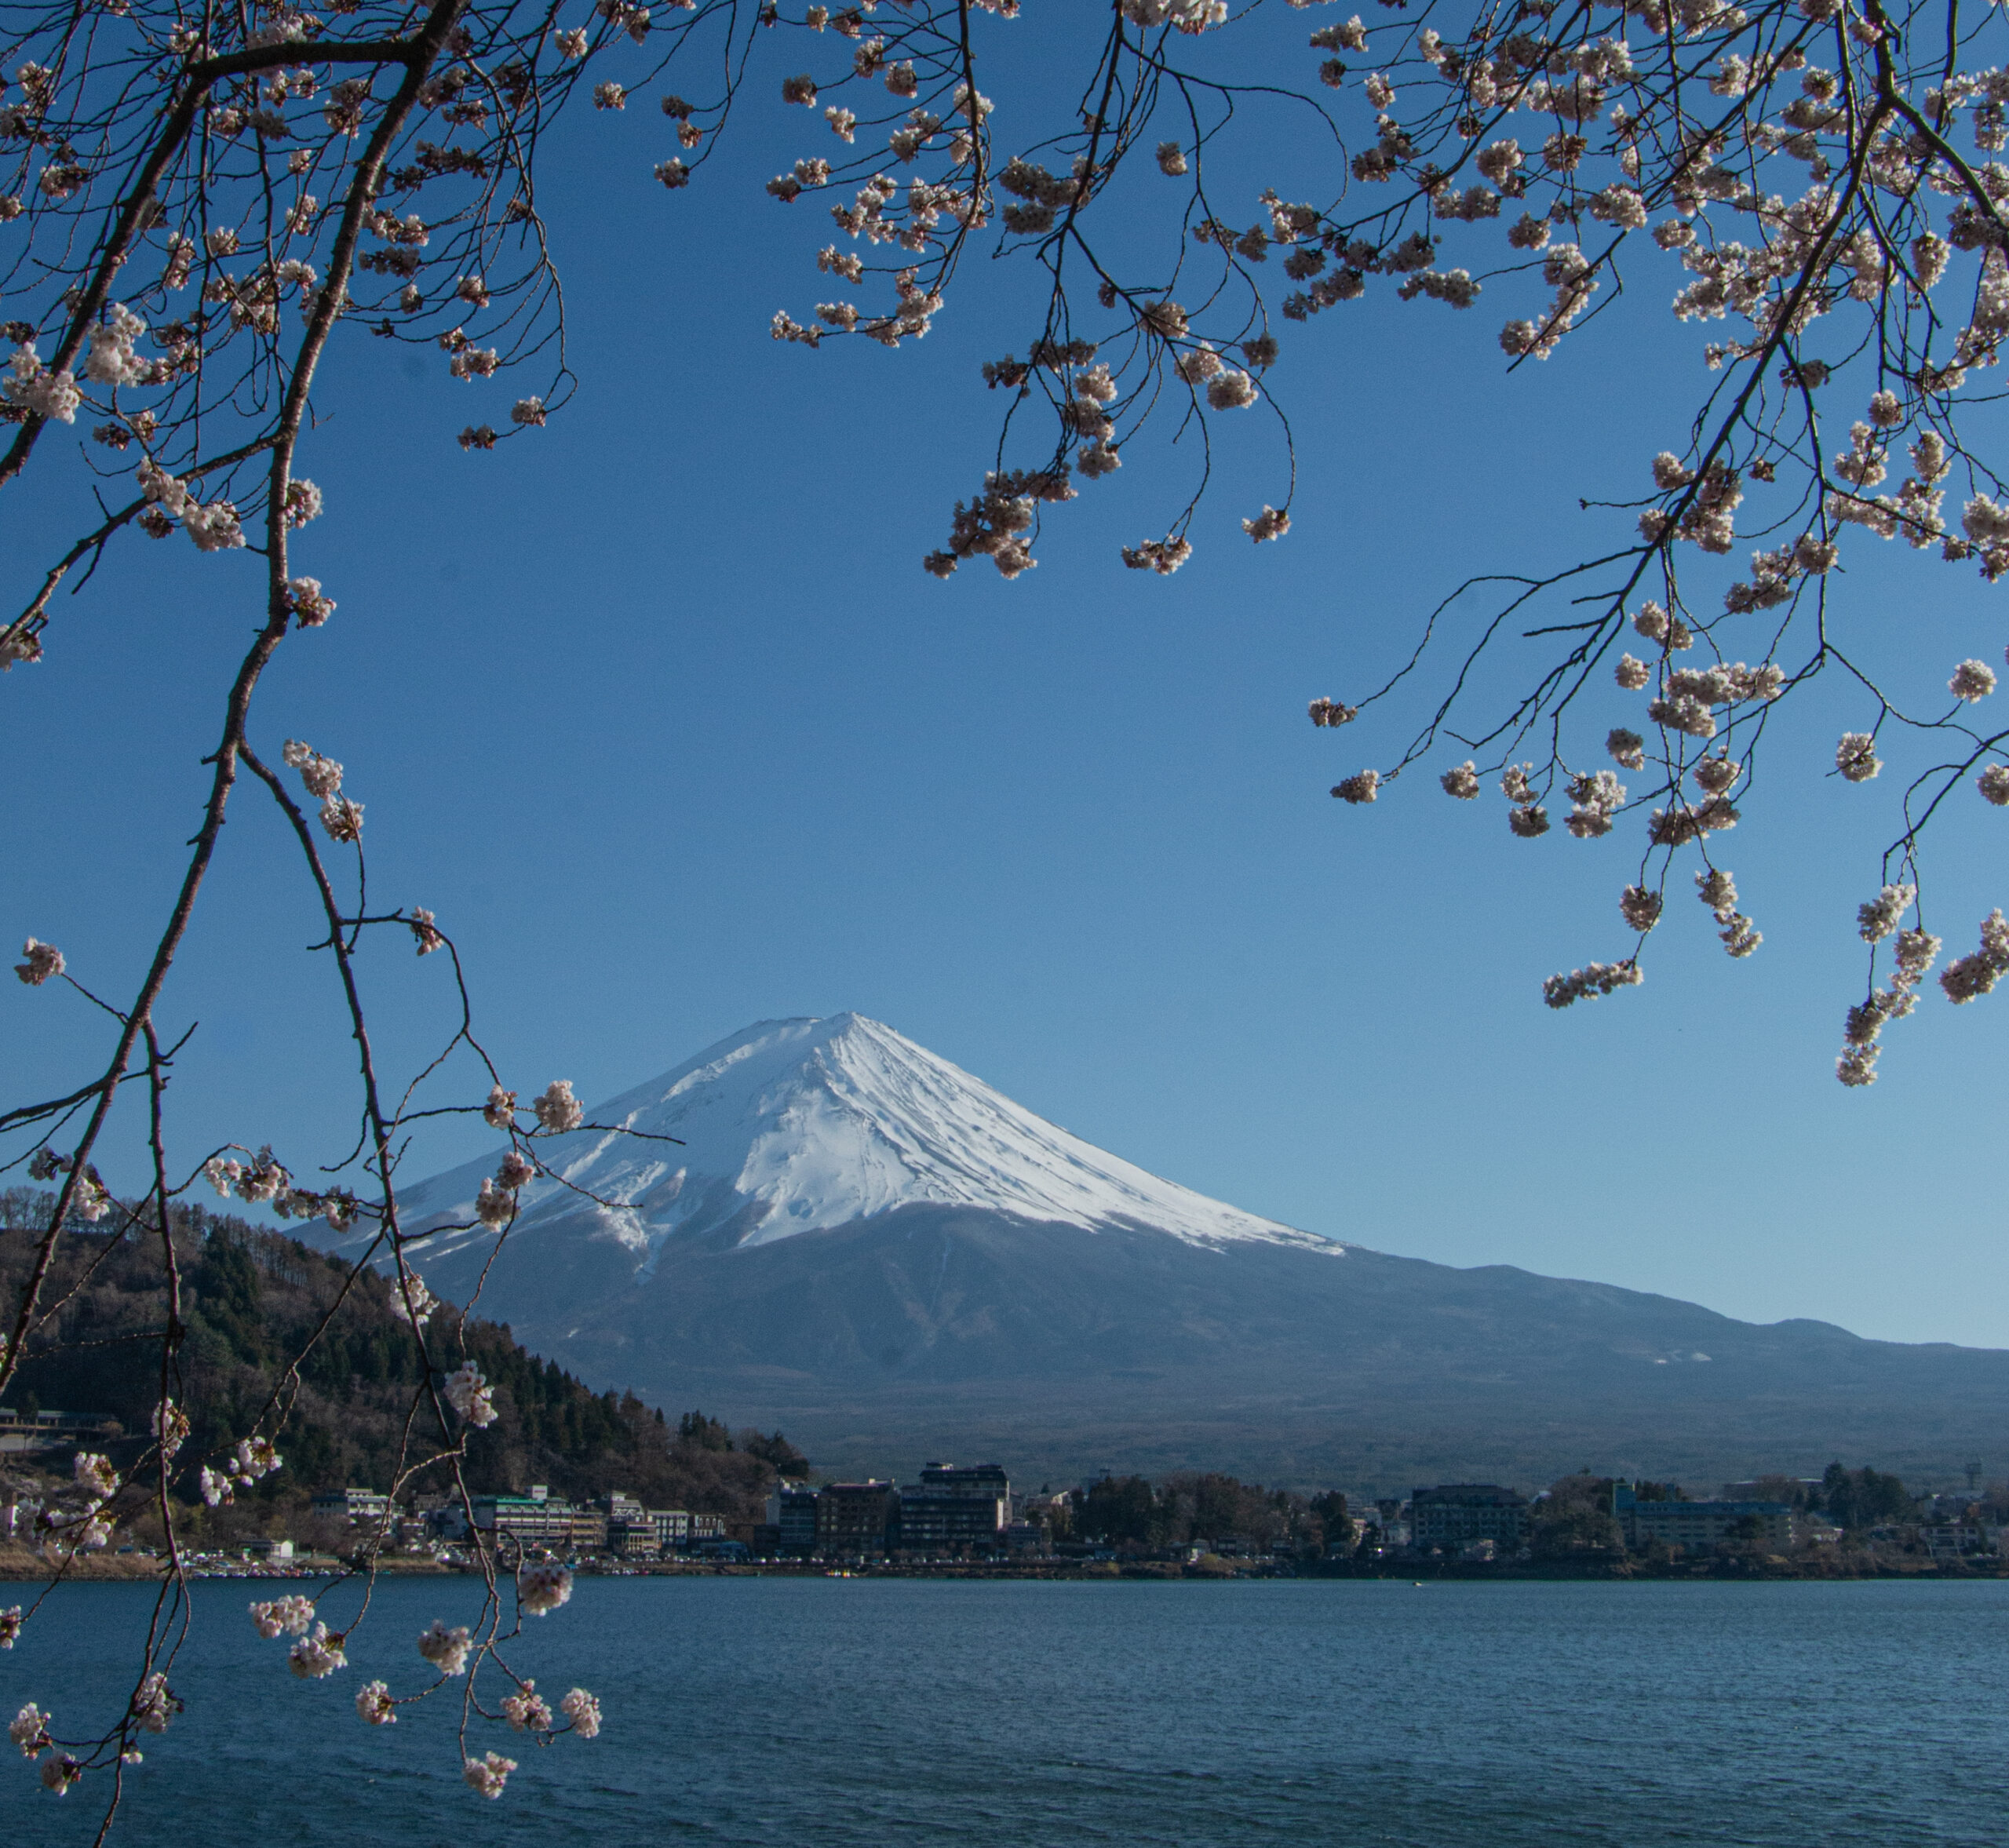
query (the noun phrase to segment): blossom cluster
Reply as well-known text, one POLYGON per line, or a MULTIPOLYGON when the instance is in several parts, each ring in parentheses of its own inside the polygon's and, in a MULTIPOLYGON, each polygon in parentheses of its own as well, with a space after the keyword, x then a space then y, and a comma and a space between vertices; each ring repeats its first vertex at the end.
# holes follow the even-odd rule
POLYGON ((363 813, 363 807, 342 793, 343 767, 300 740, 286 740, 283 747, 283 761, 298 771, 309 794, 321 801, 319 819, 330 839, 339 844, 355 844, 359 841, 363 813))
POLYGON ((493 1399, 493 1388, 487 1383, 479 1367, 469 1361, 447 1377, 442 1389, 443 1396, 463 1420, 471 1426, 481 1429, 494 1423, 498 1415, 493 1399))
POLYGON ((538 1562, 524 1566, 518 1573, 516 1584, 519 1603, 526 1613, 534 1615, 546 1615, 568 1602, 573 1592, 572 1573, 562 1565, 538 1562))
POLYGON ((221 1467, 203 1466, 199 1474, 199 1487, 206 1504, 213 1507, 232 1503, 237 1489, 253 1487, 259 1480, 283 1467, 283 1460, 268 1439, 259 1434, 239 1440, 221 1467))

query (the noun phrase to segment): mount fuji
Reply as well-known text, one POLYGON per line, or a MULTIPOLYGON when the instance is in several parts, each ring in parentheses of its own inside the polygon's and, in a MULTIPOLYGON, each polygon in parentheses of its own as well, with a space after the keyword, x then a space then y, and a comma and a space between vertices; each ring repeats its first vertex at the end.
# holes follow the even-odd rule
POLYGON ((1079 1139, 877 1021, 848 1015, 760 1022, 587 1112, 587 1128, 535 1145, 550 1175, 525 1187, 506 1239, 477 1225, 472 1202, 501 1151, 407 1190, 401 1205, 415 1263, 435 1291, 511 1325, 518 1340, 595 1383, 786 1430, 826 1467, 888 1468, 915 1454, 982 1448, 1029 1471, 1223 1467, 1279 1480, 1404 1488, 1409 1475, 1533 1480, 1577 1467, 1694 1478, 1817 1472, 1832 1456, 1949 1475, 1971 1458, 2009 1474, 2009 1352, 1870 1342, 1818 1321, 1745 1324, 1672 1299, 1493 1266, 1469 1270, 1401 1258, 1276 1223, 1162 1179, 1079 1139))
MULTIPOLYGON (((634 1257, 637 1278, 647 1278, 666 1242, 727 1237, 735 1248, 757 1246, 915 1206, 977 1208, 1083 1230, 1143 1227, 1205 1248, 1252 1239, 1336 1254, 1344 1248, 1212 1201, 1097 1150, 879 1022, 850 1014, 760 1023, 592 1111, 592 1128, 538 1144, 538 1154, 558 1177, 525 1188, 512 1244, 580 1212, 585 1194, 609 1205, 595 1213, 600 1233, 634 1257)), ((495 1161, 484 1157, 436 1179, 407 1196, 408 1224, 472 1218, 472 1202, 495 1161)), ((439 1249, 490 1243, 490 1234, 441 1234, 439 1249)))

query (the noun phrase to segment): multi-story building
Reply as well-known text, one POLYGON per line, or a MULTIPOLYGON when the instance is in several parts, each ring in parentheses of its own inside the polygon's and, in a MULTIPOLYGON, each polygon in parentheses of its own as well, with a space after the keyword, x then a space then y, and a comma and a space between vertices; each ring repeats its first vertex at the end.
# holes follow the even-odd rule
POLYGON ((1500 1551, 1511 1552, 1519 1548, 1526 1531, 1528 1502, 1517 1491, 1491 1484, 1466 1484, 1416 1489, 1411 1495, 1409 1512, 1410 1544, 1420 1551, 1438 1547, 1447 1552, 1460 1552, 1473 1540, 1491 1540, 1500 1551))
POLYGON ((1774 1501, 1743 1500, 1692 1501, 1638 1500, 1630 1484, 1618 1482, 1613 1489, 1613 1510, 1629 1550, 1638 1551, 1654 1541, 1694 1549, 1712 1547, 1727 1540, 1746 1540, 1778 1548, 1790 1547, 1796 1538, 1797 1517, 1791 1504, 1774 1501))
POLYGON ((653 1521, 646 1519, 636 1522, 611 1519, 607 1525, 607 1549, 619 1558, 632 1560, 654 1559, 660 1557, 662 1551, 653 1521))
POLYGON ((1009 1522, 1010 1487, 1006 1471, 997 1463, 960 1467, 946 1461, 924 1464, 919 1483, 899 1489, 898 1547, 906 1551, 939 1554, 998 1549, 1009 1522))
POLYGON ((768 1498, 767 1525, 775 1529, 777 1550, 786 1555, 805 1556, 815 1551, 817 1537, 817 1491, 804 1485, 782 1482, 768 1498))
POLYGON ((349 1485, 341 1489, 318 1492, 312 1498, 312 1510, 314 1515, 360 1522, 380 1522, 388 1511, 389 1500, 385 1493, 349 1485))
POLYGON ((613 1492, 600 1498, 600 1508, 607 1520, 607 1544, 608 1550, 625 1559, 657 1558, 662 1551, 654 1517, 635 1496, 620 1492, 613 1492))
POLYGON ((1929 1555, 1936 1560, 1986 1555, 1994 1551, 1994 1544, 1987 1529, 1977 1521, 1935 1521, 1921 1525, 1919 1529, 1920 1539, 1929 1555))
POLYGON ((686 1510, 647 1510, 645 1518, 654 1529, 658 1551, 665 1555, 687 1547, 691 1539, 692 1517, 686 1510))
POLYGON ((872 1479, 862 1483, 830 1485, 822 1489, 816 1496, 817 1550, 827 1558, 885 1554, 895 1542, 899 1532, 899 1497, 895 1482, 872 1479))
MULTIPOLYGON (((522 1548, 567 1551, 578 1546, 591 1544, 592 1511, 578 1510, 563 1500, 552 1499, 545 1485, 533 1485, 527 1494, 476 1496, 472 1500, 474 1529, 498 1542, 512 1541, 522 1548), (582 1525, 589 1531, 583 1536, 578 1531, 582 1525)), ((599 1516, 598 1544, 605 1544, 605 1516, 599 1516)))

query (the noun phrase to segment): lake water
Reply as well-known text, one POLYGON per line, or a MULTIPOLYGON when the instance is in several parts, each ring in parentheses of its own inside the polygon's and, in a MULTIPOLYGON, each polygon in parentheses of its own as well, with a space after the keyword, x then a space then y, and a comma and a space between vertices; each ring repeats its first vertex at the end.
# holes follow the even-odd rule
MULTIPOLYGON (((603 1698, 605 1733, 541 1751, 502 1728, 485 1741, 521 1763, 500 1802, 484 1803, 459 1781, 452 1706, 435 1700, 377 1730, 355 1716, 355 1687, 380 1675, 403 1693, 421 1679, 411 1638, 435 1615, 468 1621, 475 1601, 461 1580, 386 1584, 342 1674, 297 1683, 243 1615, 260 1587, 228 1581, 198 1586, 199 1625, 173 1679, 188 1708, 131 1776, 115 1839, 141 1848, 398 1848, 762 1844, 785 1848, 950 1843, 1220 1848, 1237 1843, 1402 1844, 1403 1848, 1555 1848, 1555 1844, 1869 1844, 2009 1843, 2009 1584, 1097 1583, 708 1578, 581 1580, 570 1606, 531 1625, 516 1662, 552 1698, 582 1682, 603 1698)), ((148 1595, 133 1586, 67 1587, 0 1667, 5 1714, 34 1698, 69 1731, 123 1669, 117 1645, 148 1595)), ((0 1825, 9 1843, 87 1843, 99 1817, 88 1784, 59 1801, 16 1756, 0 1764, 0 1825)))

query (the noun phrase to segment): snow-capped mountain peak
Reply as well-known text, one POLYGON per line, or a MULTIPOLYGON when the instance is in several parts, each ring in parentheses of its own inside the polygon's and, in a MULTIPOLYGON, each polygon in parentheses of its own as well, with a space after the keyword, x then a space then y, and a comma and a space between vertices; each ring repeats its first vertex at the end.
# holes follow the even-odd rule
MULTIPOLYGON (((590 1212, 648 1269, 664 1240, 731 1228, 734 1243, 758 1245, 918 1204, 981 1208, 1077 1227, 1149 1229, 1201 1246, 1253 1240, 1343 1252, 1338 1243, 1272 1223, 1158 1178, 1070 1135, 879 1022, 849 1014, 757 1023, 655 1079, 587 1110, 587 1121, 640 1134, 585 1129, 538 1143, 538 1154, 565 1184, 544 1179, 525 1189, 512 1245, 550 1221, 590 1212)), ((405 1202, 408 1227, 472 1219, 472 1201, 495 1157, 469 1163, 410 1190, 405 1202)), ((490 1234, 444 1233, 436 1245, 447 1250, 490 1234)))

